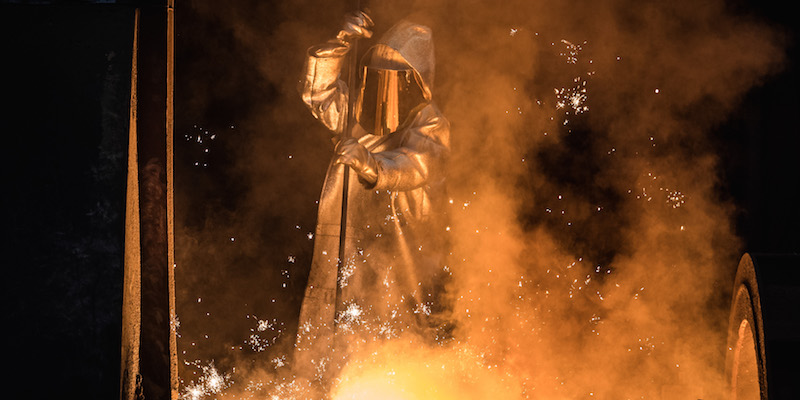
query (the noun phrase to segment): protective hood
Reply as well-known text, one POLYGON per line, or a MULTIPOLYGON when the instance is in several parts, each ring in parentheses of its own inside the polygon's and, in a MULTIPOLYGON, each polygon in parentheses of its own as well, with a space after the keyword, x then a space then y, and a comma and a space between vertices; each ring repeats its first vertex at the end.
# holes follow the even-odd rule
POLYGON ((432 41, 430 29, 405 21, 401 21, 388 31, 379 42, 367 51, 362 61, 359 93, 355 108, 356 117, 360 125, 367 131, 378 136, 382 136, 394 132, 407 126, 419 110, 425 107, 431 100, 434 59, 432 41))
POLYGON ((396 51, 399 56, 414 72, 421 85, 426 100, 431 101, 434 78, 434 69, 435 63, 433 42, 431 29, 425 26, 416 24, 406 20, 399 22, 386 32, 366 56, 369 57, 374 48, 384 45, 396 51))

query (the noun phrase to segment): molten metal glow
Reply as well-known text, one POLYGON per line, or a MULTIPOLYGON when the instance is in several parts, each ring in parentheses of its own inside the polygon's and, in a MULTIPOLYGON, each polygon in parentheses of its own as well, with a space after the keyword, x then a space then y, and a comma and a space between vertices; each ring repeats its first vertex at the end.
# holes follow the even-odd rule
POLYGON ((457 346, 450 348, 437 347, 431 348, 410 340, 398 339, 353 356, 355 357, 342 372, 337 384, 332 391, 332 400, 369 400, 378 399, 401 400, 443 400, 499 398, 510 400, 519 398, 511 389, 513 379, 499 372, 486 362, 483 355, 465 346, 457 346))
POLYGON ((397 383, 388 379, 377 371, 370 371, 370 373, 361 377, 361 379, 353 382, 349 385, 342 388, 339 393, 335 395, 334 400, 370 400, 375 399, 398 400, 410 400, 418 398, 409 394, 405 393, 408 388, 402 387, 398 387, 397 383))

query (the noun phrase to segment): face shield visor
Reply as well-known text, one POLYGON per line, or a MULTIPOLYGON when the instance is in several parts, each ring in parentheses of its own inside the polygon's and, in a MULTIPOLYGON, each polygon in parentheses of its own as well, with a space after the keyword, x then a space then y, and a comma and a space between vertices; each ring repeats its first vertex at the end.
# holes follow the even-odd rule
POLYGON ((362 67, 360 89, 355 107, 355 114, 358 122, 364 130, 375 135, 380 136, 392 133, 405 127, 413 120, 413 116, 427 104, 415 73, 410 67, 404 69, 402 65, 394 65, 389 68, 372 64, 362 67))

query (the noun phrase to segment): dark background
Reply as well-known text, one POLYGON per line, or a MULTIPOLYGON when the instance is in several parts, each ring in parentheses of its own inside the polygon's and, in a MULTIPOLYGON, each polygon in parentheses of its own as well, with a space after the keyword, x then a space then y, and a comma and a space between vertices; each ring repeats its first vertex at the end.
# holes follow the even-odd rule
MULTIPOLYGON (((112 398, 118 397, 122 282, 122 257, 133 6, 129 4, 94 4, 75 1, 25 2, 0 2, 0 72, 3 196, 4 304, 8 306, 3 330, 10 353, 10 374, 6 374, 7 389, 25 398, 112 398)), ((750 92, 730 119, 715 130, 714 141, 722 158, 720 197, 730 199, 736 206, 736 230, 748 252, 800 252, 800 168, 797 117, 799 110, 795 14, 782 1, 739 1, 731 5, 746 13, 759 15, 790 31, 787 68, 750 92)), ((214 139, 215 151, 206 157, 196 142, 182 140, 182 135, 204 128, 220 131, 239 119, 251 100, 266 101, 275 94, 268 89, 216 99, 204 109, 194 109, 188 82, 193 76, 220 77, 229 85, 251 86, 257 77, 241 73, 241 64, 255 61, 237 58, 232 33, 195 13, 192 2, 179 2, 176 11, 176 179, 196 187, 195 196, 183 203, 183 210, 204 205, 236 211, 236 201, 246 183, 222 179, 226 162, 224 149, 248 142, 247 133, 222 135, 214 139), (214 35, 224 46, 208 46, 197 41, 197 30, 214 35), (212 165, 201 174, 188 166, 194 160, 212 165), (205 126, 196 129, 199 114, 205 126)), ((311 194, 300 219, 313 227, 313 198, 311 194)), ((207 79, 209 88, 220 82, 207 79)))

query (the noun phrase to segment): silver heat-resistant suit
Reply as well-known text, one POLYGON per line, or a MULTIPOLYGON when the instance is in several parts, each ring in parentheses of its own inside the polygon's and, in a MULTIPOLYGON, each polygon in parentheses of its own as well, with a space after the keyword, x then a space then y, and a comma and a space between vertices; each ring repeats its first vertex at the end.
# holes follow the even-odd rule
MULTIPOLYGON (((394 74, 409 81, 418 92, 418 105, 399 109, 411 111, 395 118, 395 124, 381 133, 376 125, 363 127, 365 118, 343 137, 348 115, 348 85, 343 79, 343 69, 353 39, 370 37, 366 15, 360 14, 361 21, 350 19, 336 39, 309 49, 302 85, 302 98, 314 116, 331 131, 337 152, 329 166, 320 199, 311 270, 300 315, 294 363, 297 368, 322 368, 333 347, 334 329, 353 332, 358 329, 377 337, 394 335, 405 329, 413 329, 419 314, 428 313, 434 297, 432 279, 442 270, 446 248, 444 209, 447 202, 444 173, 449 152, 449 124, 432 100, 434 69, 434 52, 431 30, 427 27, 403 20, 393 27, 363 56, 358 76, 362 92, 361 107, 369 107, 369 94, 365 94, 367 68, 406 69, 408 75, 394 74), (337 268, 344 172, 348 170, 349 178, 345 259, 341 281, 342 293, 339 309, 347 312, 337 320, 336 303, 337 268)), ((379 116, 378 121, 387 121, 386 116, 379 116)))

